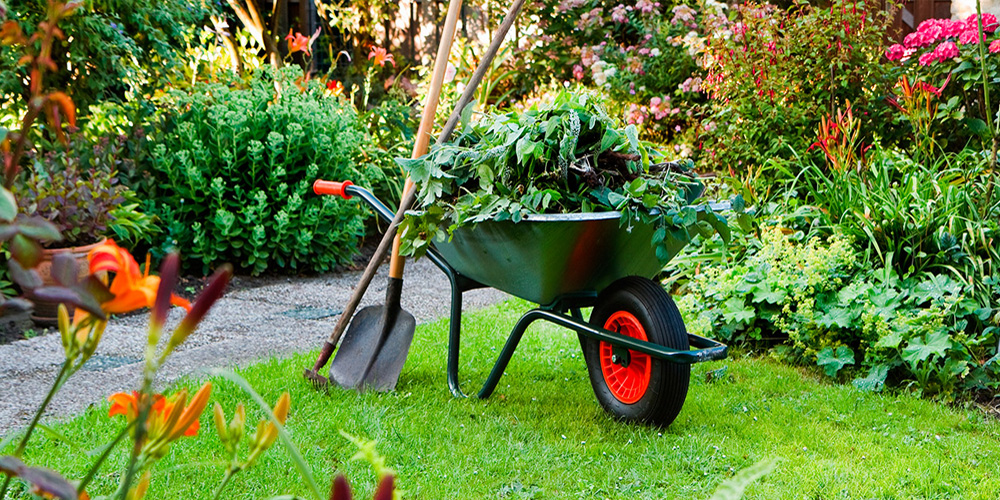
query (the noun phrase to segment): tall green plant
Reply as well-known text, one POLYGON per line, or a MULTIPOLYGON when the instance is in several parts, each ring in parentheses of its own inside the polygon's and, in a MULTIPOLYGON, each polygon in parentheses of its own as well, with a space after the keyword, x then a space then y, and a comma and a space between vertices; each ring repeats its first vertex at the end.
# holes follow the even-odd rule
POLYGON ((354 255, 359 238, 363 235, 363 212, 357 205, 311 194, 311 183, 318 178, 349 179, 362 184, 380 173, 375 166, 353 164, 364 137, 350 104, 334 97, 327 97, 317 81, 306 82, 301 90, 292 83, 302 73, 298 67, 275 71, 268 68, 255 73, 248 83, 198 84, 189 92, 170 92, 162 101, 161 132, 151 137, 153 150, 148 179, 140 183, 139 192, 146 198, 148 211, 162 219, 163 236, 151 242, 159 253, 175 245, 190 248, 190 255, 206 269, 219 262, 230 262, 256 275, 267 269, 284 270, 326 271, 354 255), (284 90, 276 94, 274 81, 284 90))

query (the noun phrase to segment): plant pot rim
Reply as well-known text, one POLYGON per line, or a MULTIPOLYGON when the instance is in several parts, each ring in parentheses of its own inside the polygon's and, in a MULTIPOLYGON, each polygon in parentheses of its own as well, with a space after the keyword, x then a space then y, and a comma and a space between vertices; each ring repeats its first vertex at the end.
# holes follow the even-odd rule
POLYGON ((89 244, 80 246, 48 248, 43 248, 43 255, 53 255, 66 252, 79 253, 85 253, 107 242, 107 237, 103 237, 96 242, 89 244))

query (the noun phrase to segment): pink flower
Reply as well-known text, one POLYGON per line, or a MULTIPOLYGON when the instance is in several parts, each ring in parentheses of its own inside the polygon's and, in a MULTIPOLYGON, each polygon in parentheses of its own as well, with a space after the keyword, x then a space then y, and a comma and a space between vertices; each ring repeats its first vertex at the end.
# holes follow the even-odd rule
POLYGON ((573 74, 575 79, 579 81, 583 79, 585 75, 583 67, 578 64, 573 66, 573 74))
POLYGON ((959 55, 959 50, 957 46, 954 42, 943 42, 932 52, 939 62, 944 62, 947 60, 953 59, 959 55))
MULTIPOLYGON (((988 13, 982 15, 983 30, 987 33, 992 33, 996 31, 1000 25, 995 15, 988 13)), ((965 22, 968 28, 969 29, 978 31, 978 20, 976 15, 972 14, 967 18, 965 22)))
POLYGON ((951 38, 958 37, 962 32, 966 31, 966 24, 961 21, 955 21, 945 20, 941 23, 942 33, 943 38, 951 38))
POLYGON ((995 53, 1000 52, 1000 39, 999 39, 992 41, 989 47, 989 52, 991 53, 995 53))
POLYGON ((904 39, 904 46, 907 48, 914 48, 927 47, 933 43, 932 37, 926 33, 917 31, 909 34, 904 39))
POLYGON ((890 61, 896 61, 902 59, 905 53, 905 49, 902 45, 898 44, 893 44, 886 52, 886 58, 890 61))
POLYGON ((932 42, 935 42, 943 39, 943 30, 941 26, 936 24, 920 31, 930 38, 932 42))
POLYGON ((624 5, 620 4, 612 8, 612 20, 617 23, 621 23, 623 24, 628 22, 628 19, 626 15, 626 9, 624 5))
POLYGON ((973 44, 979 44, 979 34, 977 29, 970 29, 963 32, 959 37, 959 42, 964 45, 973 44))
POLYGON ((650 105, 654 107, 658 107, 661 104, 662 100, 660 97, 652 97, 650 101, 650 105))
POLYGON ((925 66, 929 65, 933 62, 938 60, 937 56, 932 52, 928 52, 921 55, 918 60, 920 65, 925 66))
POLYGON ((937 28, 940 29, 943 20, 939 19, 928 19, 921 22, 916 31, 926 31, 933 28, 937 28))

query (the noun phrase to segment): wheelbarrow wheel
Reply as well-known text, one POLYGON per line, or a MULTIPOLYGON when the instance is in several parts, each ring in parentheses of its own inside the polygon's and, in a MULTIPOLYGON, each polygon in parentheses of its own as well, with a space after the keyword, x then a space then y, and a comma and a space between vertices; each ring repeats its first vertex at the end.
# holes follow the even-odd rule
MULTIPOLYGON (((668 426, 680 412, 687 394, 690 376, 690 365, 666 362, 638 352, 614 346, 586 336, 583 340, 584 353, 592 386, 599 402, 608 412, 622 420, 668 426)), ((589 321, 595 326, 678 350, 689 350, 689 344, 686 330, 679 312, 670 295, 657 283, 645 278, 632 276, 620 279, 600 293, 589 321)))

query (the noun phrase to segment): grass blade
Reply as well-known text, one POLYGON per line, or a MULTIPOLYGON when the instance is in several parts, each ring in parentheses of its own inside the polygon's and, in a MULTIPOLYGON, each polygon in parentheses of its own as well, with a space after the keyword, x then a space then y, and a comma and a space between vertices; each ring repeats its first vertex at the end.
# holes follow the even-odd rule
POLYGON ((716 490, 710 500, 737 500, 742 498, 747 487, 754 482, 775 469, 778 463, 779 458, 771 458, 760 461, 753 465, 739 471, 731 478, 723 482, 716 490))

